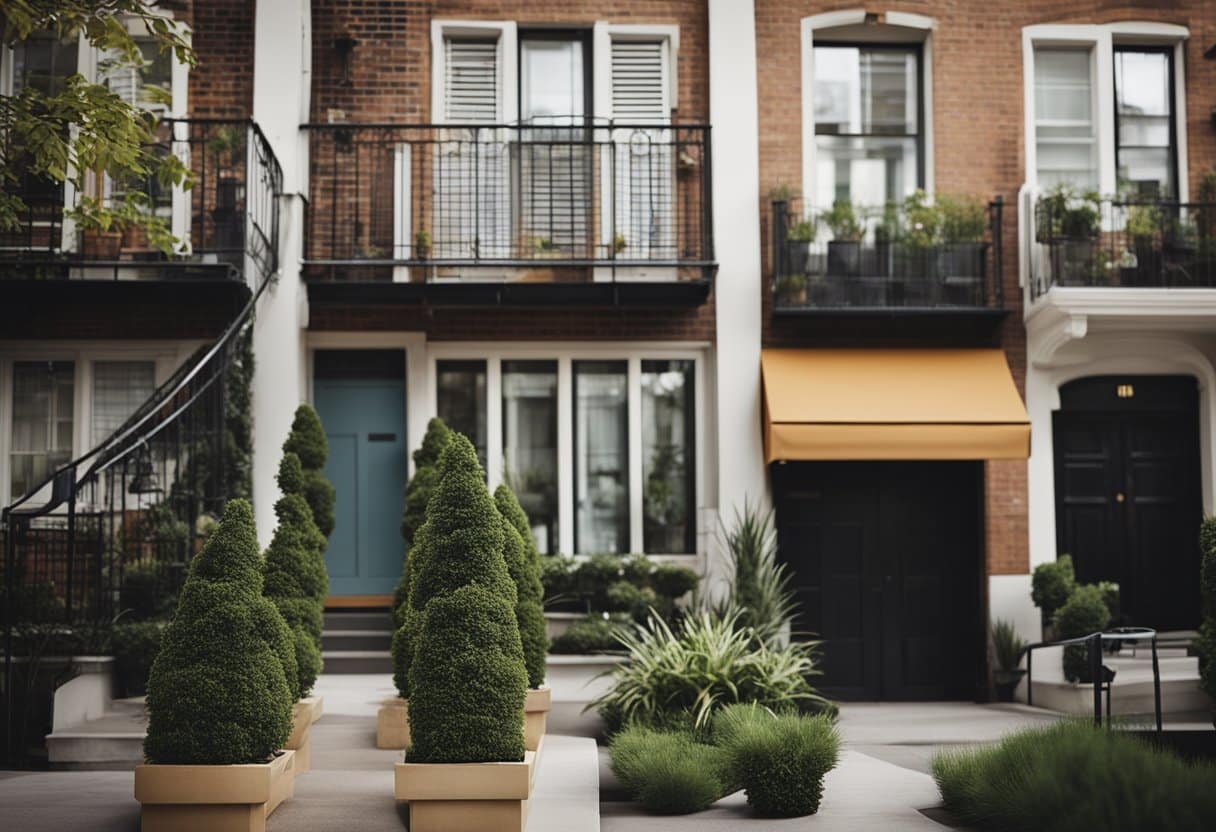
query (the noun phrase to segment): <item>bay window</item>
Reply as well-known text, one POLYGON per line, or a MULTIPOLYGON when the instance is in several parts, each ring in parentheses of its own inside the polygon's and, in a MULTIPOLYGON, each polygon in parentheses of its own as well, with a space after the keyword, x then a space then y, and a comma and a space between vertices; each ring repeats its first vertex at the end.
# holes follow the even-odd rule
POLYGON ((485 456, 488 485, 508 484, 515 492, 528 515, 539 551, 549 554, 643 553, 655 555, 693 554, 697 551, 698 453, 700 370, 697 351, 589 348, 556 355, 540 346, 520 346, 488 358, 469 344, 433 348, 433 388, 436 412, 452 429, 467 433, 485 456))

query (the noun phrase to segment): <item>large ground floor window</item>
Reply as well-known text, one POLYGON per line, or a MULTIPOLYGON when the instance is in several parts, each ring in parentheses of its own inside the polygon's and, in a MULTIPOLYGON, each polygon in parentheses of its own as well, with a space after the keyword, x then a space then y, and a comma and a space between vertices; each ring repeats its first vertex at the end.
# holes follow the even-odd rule
POLYGON ((471 439, 484 460, 490 485, 505 482, 515 490, 531 520, 533 533, 542 552, 584 554, 606 553, 689 554, 696 552, 697 460, 700 354, 688 351, 597 349, 561 355, 539 347, 493 356, 466 345, 432 350, 435 413, 471 439))

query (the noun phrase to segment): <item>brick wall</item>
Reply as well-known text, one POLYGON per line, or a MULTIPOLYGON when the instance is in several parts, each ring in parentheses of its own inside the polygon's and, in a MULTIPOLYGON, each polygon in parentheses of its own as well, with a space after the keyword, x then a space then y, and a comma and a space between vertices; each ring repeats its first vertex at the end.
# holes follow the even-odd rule
POLYGON ((185 8, 176 16, 189 20, 192 26, 192 44, 197 57, 197 65, 191 70, 189 86, 189 109, 193 116, 203 118, 249 118, 252 113, 254 58, 254 23, 255 3, 250 0, 195 0, 191 3, 180 3, 185 8))
MULTIPOLYGON (((678 25, 680 38, 677 71, 679 87, 677 121, 702 122, 707 119, 708 102, 706 49, 707 27, 705 3, 700 0, 577 2, 544 5, 533 2, 486 0, 407 2, 403 0, 316 0, 313 4, 313 122, 327 122, 333 117, 353 123, 426 123, 431 121, 431 22, 433 18, 516 22, 519 26, 589 28, 595 21, 678 25), (347 67, 333 44, 339 36, 357 41, 347 67)), ((312 303, 309 328, 321 330, 425 330, 434 339, 647 339, 708 340, 714 336, 713 301, 695 309, 642 310, 605 307, 524 310, 489 308, 454 309, 346 307, 312 303)), ((376 216, 392 216, 384 199, 370 194, 371 186, 349 182, 336 200, 324 192, 327 159, 314 153, 310 213, 324 218, 337 202, 339 213, 358 211, 369 235, 379 241, 393 236, 375 228, 376 216)), ((372 150, 349 155, 345 167, 357 156, 366 177, 368 168, 391 170, 391 159, 387 163, 372 150)), ((352 216, 340 216, 338 228, 352 226, 352 216)), ((402 133, 408 142, 424 138, 421 133, 402 133)), ((313 147, 334 147, 319 136, 313 147)), ((415 171, 429 170, 428 162, 415 162, 415 171)), ((415 228, 427 227, 425 220, 415 220, 415 228)), ((349 169, 339 175, 350 178, 349 169)))
MULTIPOLYGON (((1004 236, 1004 299, 1010 312, 999 334, 1017 385, 1024 391, 1026 352, 1017 264, 1017 191, 1024 178, 1022 26, 1045 23, 1105 23, 1123 20, 1150 20, 1187 25, 1192 35, 1186 45, 1188 175, 1193 189, 1202 173, 1216 163, 1216 133, 1210 124, 1210 110, 1216 103, 1216 61, 1205 60, 1202 52, 1216 41, 1216 8, 1203 0, 1150 0, 1130 2, 1032 0, 1021 3, 994 3, 989 0, 960 0, 950 3, 898 0, 875 5, 848 0, 756 0, 760 133, 760 206, 766 275, 771 255, 767 242, 770 238, 769 194, 782 183, 797 191, 801 185, 801 17, 862 6, 875 13, 909 12, 933 17, 933 96, 934 174, 936 191, 970 193, 988 200, 998 194, 1005 199, 1004 236)), ((1024 462, 992 462, 985 464, 987 557, 990 574, 1023 574, 1028 568, 1026 491, 1027 476, 1024 462)), ((770 293, 765 292, 765 345, 811 345, 817 342, 804 325, 772 325, 770 293)))

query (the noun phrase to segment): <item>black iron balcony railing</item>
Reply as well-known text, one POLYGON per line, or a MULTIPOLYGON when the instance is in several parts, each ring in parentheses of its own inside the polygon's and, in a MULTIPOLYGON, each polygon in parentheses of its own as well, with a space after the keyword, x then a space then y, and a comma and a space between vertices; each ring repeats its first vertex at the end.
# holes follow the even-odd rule
MULTIPOLYGON (((250 120, 183 119, 162 121, 157 127, 156 152, 177 155, 191 171, 192 183, 188 188, 163 188, 154 178, 138 185, 151 198, 151 209, 180 240, 180 250, 170 257, 150 245, 142 229, 84 230, 75 227, 67 211, 81 196, 65 186, 29 178, 14 185, 27 206, 17 231, 0 232, 0 276, 14 278, 133 279, 167 279, 201 277, 228 277, 255 285, 261 275, 272 274, 277 267, 278 240, 278 196, 282 189, 282 170, 261 129, 250 120)), ((85 177, 90 198, 114 199, 124 185, 100 173, 85 177)))
POLYGON ((1029 250, 1031 296, 1035 299, 1055 287, 1216 288, 1216 203, 1183 203, 1172 201, 1128 201, 1047 194, 1034 199, 1034 238, 1029 250))
POLYGON ((445 125, 339 124, 309 125, 311 168, 305 255, 308 279, 328 281, 465 282, 517 281, 551 283, 708 280, 713 269, 709 127, 701 125, 592 123, 569 125, 445 125))
POLYGON ((907 232, 915 230, 893 217, 893 209, 872 211, 856 210, 856 240, 834 240, 822 221, 803 211, 797 200, 777 200, 772 203, 772 289, 776 313, 799 313, 814 310, 935 310, 1002 309, 1002 226, 1003 202, 999 196, 987 205, 985 217, 974 220, 969 237, 953 240, 907 232))

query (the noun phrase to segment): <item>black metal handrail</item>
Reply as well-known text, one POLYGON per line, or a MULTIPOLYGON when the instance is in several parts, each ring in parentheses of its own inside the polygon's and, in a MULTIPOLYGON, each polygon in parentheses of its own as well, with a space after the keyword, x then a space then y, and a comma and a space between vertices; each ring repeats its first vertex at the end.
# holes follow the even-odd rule
POLYGON ((1023 651, 1027 664, 1027 706, 1033 706, 1032 654, 1034 650, 1051 647, 1086 646, 1090 677, 1093 685, 1094 723, 1100 727, 1103 723, 1102 695, 1104 688, 1107 694, 1106 724, 1110 724, 1111 719, 1110 706, 1111 682, 1104 679, 1104 666, 1102 662, 1102 645, 1104 641, 1116 642, 1149 640, 1151 645, 1156 728, 1159 732, 1163 730, 1163 722, 1157 633, 1155 629, 1139 627, 1120 627, 1079 637, 1029 644, 1023 651))
MULTIPOLYGON (((17 191, 27 202, 27 210, 18 230, 0 233, 0 277, 118 279, 174 277, 179 279, 224 277, 256 283, 256 276, 277 270, 278 242, 278 196, 282 191, 282 169, 259 125, 250 120, 192 118, 163 120, 156 127, 155 153, 177 155, 190 171, 192 184, 176 193, 161 186, 153 176, 139 185, 152 201, 151 211, 182 237, 182 249, 170 257, 152 247, 141 229, 103 234, 90 231, 71 232, 66 220, 65 187, 27 180, 17 191)), ((121 183, 93 176, 93 190, 120 189, 121 183)))
POLYGON ((505 280, 513 276, 536 282, 616 281, 622 270, 647 270, 647 280, 702 279, 713 272, 710 128, 705 124, 612 122, 590 119, 564 125, 347 123, 309 124, 311 169, 305 250, 305 275, 312 280, 372 279, 423 282, 459 279, 505 280), (531 270, 526 276, 504 273, 531 270))
POLYGON ((1173 288, 1216 288, 1216 203, 1133 199, 1099 199, 1092 196, 1040 194, 1034 203, 1034 214, 1030 285, 1032 300, 1056 286, 1071 287, 1173 288))

